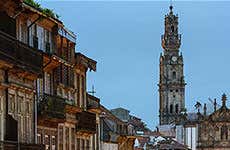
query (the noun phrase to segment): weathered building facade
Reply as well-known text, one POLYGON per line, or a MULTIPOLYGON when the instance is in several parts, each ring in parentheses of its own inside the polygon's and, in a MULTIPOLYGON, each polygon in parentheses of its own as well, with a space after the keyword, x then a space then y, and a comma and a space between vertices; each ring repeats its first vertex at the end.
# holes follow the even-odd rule
POLYGON ((103 150, 109 149, 110 150, 133 150, 134 148, 134 142, 136 137, 135 137, 133 132, 131 131, 133 130, 129 130, 128 123, 123 121, 117 117, 110 111, 103 106, 101 104, 100 110, 101 108, 100 123, 100 136, 101 142, 100 149, 103 150))
POLYGON ((225 150, 230 149, 230 135, 229 131, 230 127, 230 110, 227 106, 226 104, 227 98, 225 94, 223 94, 222 97, 222 106, 217 111, 216 106, 215 107, 214 112, 209 115, 206 114, 206 109, 204 106, 204 113, 202 114, 199 113, 198 122, 197 129, 198 127, 198 134, 197 149, 200 150, 217 150, 215 149, 221 150, 225 150))
POLYGON ((165 17, 165 31, 163 36, 162 34, 162 46, 164 50, 160 57, 160 78, 158 86, 159 86, 159 102, 160 106, 159 113, 159 119, 160 125, 169 124, 175 122, 175 118, 177 117, 179 113, 185 109, 185 101, 184 97, 185 93, 185 85, 183 69, 183 58, 182 54, 179 53, 179 49, 181 44, 181 36, 178 32, 178 16, 173 14, 173 8, 174 7, 170 6, 170 12, 165 17))
POLYGON ((36 122, 35 124, 36 116, 36 87, 34 83, 36 82, 37 78, 41 77, 42 73, 42 68, 43 60, 42 53, 35 48, 32 47, 23 40, 25 40, 22 35, 21 23, 23 19, 23 15, 21 3, 19 0, 11 1, 2 0, 0 3, 0 53, 0 100, 0 140, 1 142, 0 149, 42 149, 44 146, 35 144, 36 142, 36 122))
POLYGON ((87 71, 90 70, 96 71, 96 61, 93 60, 80 53, 75 53, 76 39, 76 35, 72 32, 65 28, 62 22, 55 17, 50 10, 38 8, 33 2, 20 0, 4 0, 0 2, 0 47, 1 51, 0 56, 0 65, 1 83, 0 94, 1 98, 0 105, 0 134, 1 148, 9 149, 9 145, 13 149, 25 149, 70 150, 76 150, 99 149, 99 135, 100 124, 99 119, 100 107, 100 99, 87 93, 86 88, 87 71))

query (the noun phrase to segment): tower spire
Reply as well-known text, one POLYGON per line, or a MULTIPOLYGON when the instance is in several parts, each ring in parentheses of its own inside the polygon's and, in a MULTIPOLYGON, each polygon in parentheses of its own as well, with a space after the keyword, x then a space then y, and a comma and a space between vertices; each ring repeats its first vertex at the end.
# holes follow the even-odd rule
POLYGON ((158 86, 159 86, 159 100, 160 108, 159 113, 160 125, 167 124, 175 123, 180 114, 178 113, 185 109, 185 97, 184 99, 185 91, 185 86, 186 84, 184 80, 183 65, 183 56, 179 54, 179 50, 181 43, 181 36, 178 31, 178 16, 173 14, 172 0, 170 0, 169 13, 166 14, 164 19, 164 33, 161 37, 163 50, 163 54, 160 57, 160 78, 158 86))
POLYGON ((170 6, 169 7, 171 13, 173 8, 172 0, 170 0, 170 6))

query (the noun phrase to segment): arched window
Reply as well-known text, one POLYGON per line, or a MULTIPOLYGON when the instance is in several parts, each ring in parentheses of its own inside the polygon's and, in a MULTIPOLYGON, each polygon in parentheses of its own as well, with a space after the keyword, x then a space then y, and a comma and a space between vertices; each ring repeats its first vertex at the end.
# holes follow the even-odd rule
POLYGON ((179 111, 179 107, 177 103, 175 106, 175 112, 178 113, 179 111))
POLYGON ((177 72, 173 71, 172 76, 173 79, 176 79, 176 73, 177 72))
POLYGON ((170 113, 173 113, 173 106, 174 105, 170 104, 170 113))
POLYGON ((228 127, 225 125, 221 127, 221 140, 227 140, 228 138, 228 127))

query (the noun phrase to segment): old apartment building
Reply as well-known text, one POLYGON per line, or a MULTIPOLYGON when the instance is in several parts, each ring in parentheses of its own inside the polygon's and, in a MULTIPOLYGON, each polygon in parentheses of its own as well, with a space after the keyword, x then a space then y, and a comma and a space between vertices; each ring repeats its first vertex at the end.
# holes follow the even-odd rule
POLYGON ((128 125, 114 116, 104 107, 100 105, 100 99, 86 92, 87 71, 96 71, 96 61, 76 51, 76 35, 65 27, 64 25, 52 11, 42 7, 32 0, 2 0, 0 3, 0 56, 0 119, 0 149, 14 150, 18 149, 35 150, 95 150, 104 149, 106 138, 113 139, 112 131, 116 137, 117 147, 114 149, 132 149, 134 142, 134 135, 128 133, 128 125), (102 112, 106 112, 114 117, 109 119, 116 123, 117 130, 110 127, 106 128, 103 123, 105 119, 102 112), (104 138, 105 133, 109 136, 104 138))
POLYGON ((34 84, 38 78, 42 76, 42 71, 43 59, 41 51, 40 51, 35 48, 28 45, 23 37, 20 25, 21 25, 19 14, 21 8, 19 4, 22 3, 19 1, 0 1, 0 18, 1 22, 0 27, 0 72, 1 76, 0 77, 1 82, 0 89, 0 139, 1 143, 0 148, 3 149, 14 149, 18 148, 23 149, 39 149, 43 146, 36 144, 36 127, 35 123, 36 117, 35 110, 36 112, 36 87, 34 84))
POLYGON ((99 149, 99 112, 100 100, 86 92, 86 75, 88 70, 96 71, 96 61, 80 53, 75 52, 76 40, 76 35, 72 32, 65 28, 62 22, 55 17, 52 12, 39 8, 29 1, 15 0, 4 0, 0 2, 0 17, 1 21, 0 26, 0 67, 1 79, 0 98, 0 139, 2 147, 15 149, 19 148, 36 149, 43 149, 52 150, 57 149, 61 150, 86 149, 99 149))

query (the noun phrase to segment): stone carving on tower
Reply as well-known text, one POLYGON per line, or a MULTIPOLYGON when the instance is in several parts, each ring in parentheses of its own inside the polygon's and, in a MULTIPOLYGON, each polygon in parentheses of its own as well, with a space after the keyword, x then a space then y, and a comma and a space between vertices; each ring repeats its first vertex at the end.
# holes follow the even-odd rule
POLYGON ((178 119, 180 112, 185 110, 185 86, 186 84, 184 80, 183 65, 183 57, 179 50, 181 43, 181 34, 178 33, 178 16, 173 14, 173 8, 174 7, 170 6, 170 12, 166 15, 165 16, 165 31, 161 38, 163 50, 163 54, 161 54, 160 59, 160 78, 158 86, 159 86, 159 93, 160 107, 159 111, 160 125, 175 123, 175 119, 178 119))

